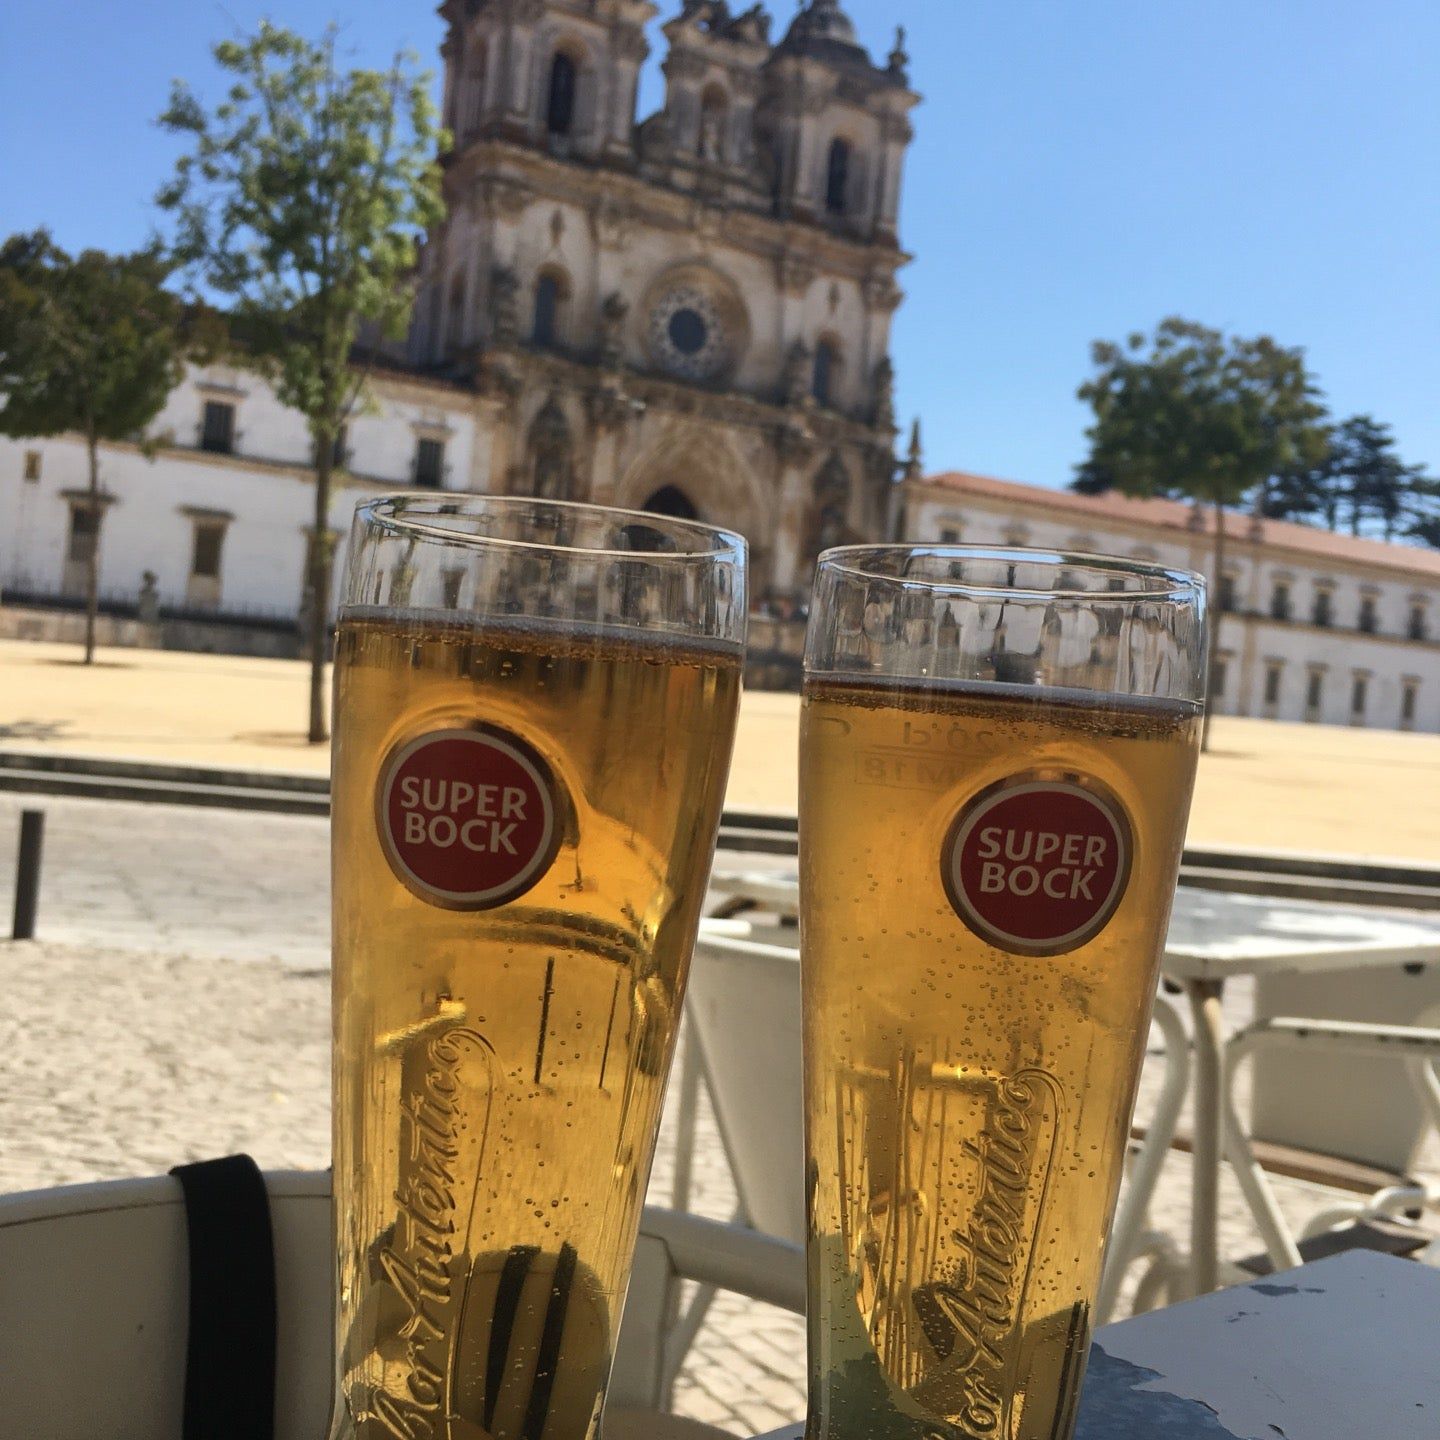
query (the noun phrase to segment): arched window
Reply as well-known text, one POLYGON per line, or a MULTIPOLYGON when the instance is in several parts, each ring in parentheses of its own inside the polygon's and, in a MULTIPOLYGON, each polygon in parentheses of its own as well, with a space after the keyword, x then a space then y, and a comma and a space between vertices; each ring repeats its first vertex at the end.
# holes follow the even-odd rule
POLYGON ((812 385, 812 392, 815 400, 820 406, 828 408, 833 405, 833 392, 839 364, 838 347, 830 339, 821 339, 815 352, 812 385))
POLYGON ((538 347, 554 348, 560 343, 560 320, 562 304, 565 298, 565 287, 561 278, 553 272, 543 272, 537 279, 535 290, 532 332, 532 343, 538 347))
POLYGON ((834 215, 843 215, 847 213, 851 162, 851 145, 842 138, 835 138, 830 147, 827 165, 825 202, 827 212, 834 215))
POLYGON ((547 115, 547 128, 552 135, 567 136, 571 133, 574 121, 575 102, 577 81, 577 69, 574 60, 564 52, 557 52, 552 62, 549 80, 547 115))
POLYGON ((706 89, 702 99, 699 129, 697 139, 697 153, 700 159, 716 163, 724 162, 725 156, 725 133, 728 107, 725 92, 718 86, 713 85, 706 89))

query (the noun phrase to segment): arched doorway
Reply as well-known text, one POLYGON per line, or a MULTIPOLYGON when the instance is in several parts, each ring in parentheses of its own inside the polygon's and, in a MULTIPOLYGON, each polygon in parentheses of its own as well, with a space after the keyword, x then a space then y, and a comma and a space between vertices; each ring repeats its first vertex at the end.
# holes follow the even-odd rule
POLYGON ((644 502, 641 508, 647 512, 685 520, 699 520, 699 512, 687 495, 676 486, 668 484, 653 492, 644 502))

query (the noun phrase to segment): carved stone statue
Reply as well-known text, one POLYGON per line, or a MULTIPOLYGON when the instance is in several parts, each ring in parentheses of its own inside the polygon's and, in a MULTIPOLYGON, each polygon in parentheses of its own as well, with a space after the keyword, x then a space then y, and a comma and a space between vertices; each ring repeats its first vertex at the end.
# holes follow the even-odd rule
POLYGON ((611 292, 602 303, 600 319, 600 359, 605 366, 613 368, 620 366, 623 350, 623 327, 629 311, 629 304, 619 292, 611 292))
POLYGON ((786 360, 783 377, 783 391, 786 404, 794 406, 802 405, 811 398, 813 356, 805 341, 797 339, 791 347, 786 360))
POLYGON ((849 537, 847 517, 850 489, 849 475, 838 454, 832 454, 825 462, 816 478, 812 515, 805 551, 807 559, 814 559, 824 550, 845 543, 849 537))
POLYGON ((894 367, 889 357, 885 355, 876 365, 873 378, 873 424, 876 429, 894 431, 896 426, 894 396, 895 380, 894 367))
POLYGON ((721 163, 724 158, 724 132, 725 112, 722 106, 714 105, 703 105, 701 112, 699 143, 699 155, 702 160, 709 163, 721 163))
POLYGON ((492 336, 495 342, 505 344, 515 344, 519 335, 519 282, 514 270, 507 266, 496 266, 492 271, 491 278, 489 310, 492 336))
POLYGON ((573 486, 572 443, 569 424, 556 395, 552 392, 532 422, 528 438, 528 448, 530 463, 530 492, 535 498, 561 500, 570 498, 573 486))

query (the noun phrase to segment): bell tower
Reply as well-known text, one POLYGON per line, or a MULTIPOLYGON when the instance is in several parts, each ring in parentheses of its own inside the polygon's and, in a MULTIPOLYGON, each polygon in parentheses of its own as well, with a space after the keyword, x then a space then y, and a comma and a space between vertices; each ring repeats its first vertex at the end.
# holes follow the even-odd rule
POLYGON ((836 0, 812 0, 799 11, 766 65, 760 123, 768 147, 776 211, 783 216, 824 226, 838 233, 874 243, 898 245, 898 214, 903 161, 913 133, 907 117, 920 98, 909 88, 903 29, 899 31, 885 67, 876 66, 858 41, 854 25, 836 0))
POLYGON ((458 155, 476 138, 497 137, 532 145, 561 157, 626 164, 633 158, 632 129, 639 70, 647 51, 643 30, 658 8, 647 0, 611 0, 602 6, 582 0, 445 0, 440 12, 449 27, 441 50, 445 66, 443 116, 458 155))

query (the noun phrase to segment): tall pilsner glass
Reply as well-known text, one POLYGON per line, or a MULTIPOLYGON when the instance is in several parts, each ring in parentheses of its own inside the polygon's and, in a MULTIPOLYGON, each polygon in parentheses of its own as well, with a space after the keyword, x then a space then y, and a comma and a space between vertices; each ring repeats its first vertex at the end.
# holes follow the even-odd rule
POLYGON ((520 499, 390 497, 363 504, 356 514, 338 629, 333 794, 334 1000, 334 1191, 338 1256, 336 1440, 581 1440, 597 1430, 732 748, 746 619, 745 542, 733 534, 657 516, 520 499))
POLYGON ((1071 1432, 1108 1226, 1112 1215, 1195 773, 1205 648, 1203 580, 1189 573, 1101 557, 955 547, 880 546, 832 550, 822 556, 807 641, 801 748, 801 863, 809 1243, 810 1440, 1067 1440, 1071 1432))

